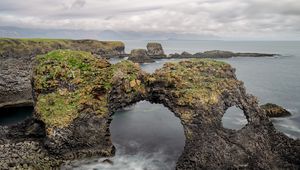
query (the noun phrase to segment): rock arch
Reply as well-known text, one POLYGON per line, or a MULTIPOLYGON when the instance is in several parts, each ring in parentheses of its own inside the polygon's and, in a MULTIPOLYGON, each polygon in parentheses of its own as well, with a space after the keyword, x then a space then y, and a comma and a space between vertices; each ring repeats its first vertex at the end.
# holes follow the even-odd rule
MULTIPOLYGON (((119 108, 143 100, 162 104, 171 110, 181 120, 186 138, 184 150, 177 163, 177 169, 230 169, 234 168, 257 169, 265 169, 284 168, 295 169, 299 168, 300 160, 300 140, 294 140, 276 131, 271 122, 259 107, 255 97, 247 94, 242 82, 237 80, 233 68, 225 63, 207 59, 183 61, 176 63, 168 63, 151 75, 141 71, 138 65, 125 61, 112 65, 105 60, 97 59, 87 53, 71 51, 55 51, 37 59, 33 81, 35 105, 35 116, 46 125, 46 136, 40 142, 44 152, 52 159, 59 161, 90 157, 96 155, 109 156, 113 155, 115 150, 110 139, 109 125, 111 121, 111 114, 119 108), (229 130, 222 127, 222 118, 226 110, 232 106, 236 106, 243 110, 248 122, 244 128, 238 131, 229 130)), ((14 164, 18 165, 23 162, 35 162, 23 156, 14 164)), ((46 165, 53 167, 51 162, 46 165)))

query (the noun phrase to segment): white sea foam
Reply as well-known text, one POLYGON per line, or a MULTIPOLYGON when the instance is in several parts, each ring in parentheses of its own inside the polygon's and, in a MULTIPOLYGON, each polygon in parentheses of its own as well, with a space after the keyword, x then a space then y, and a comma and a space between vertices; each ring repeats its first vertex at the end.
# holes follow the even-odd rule
POLYGON ((161 170, 161 169, 165 170, 174 169, 175 162, 171 163, 170 162, 167 155, 162 151, 160 151, 153 153, 138 152, 137 154, 127 154, 123 152, 124 150, 119 148, 117 152, 115 157, 109 158, 113 163, 113 164, 108 163, 103 161, 108 158, 102 158, 94 162, 84 164, 72 169, 79 170, 93 170, 97 169, 102 170, 118 170, 122 169, 127 170, 161 170))

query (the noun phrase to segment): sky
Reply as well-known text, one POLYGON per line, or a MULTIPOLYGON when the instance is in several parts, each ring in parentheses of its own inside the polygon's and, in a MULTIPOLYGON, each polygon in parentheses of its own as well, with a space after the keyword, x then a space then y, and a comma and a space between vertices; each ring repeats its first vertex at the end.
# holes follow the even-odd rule
POLYGON ((188 33, 195 34, 212 35, 229 39, 271 39, 294 40, 300 40, 300 0, 146 0, 44 0, 0 0, 0 26, 10 26, 45 29, 65 29, 88 30, 103 30, 126 31, 149 32, 188 33))

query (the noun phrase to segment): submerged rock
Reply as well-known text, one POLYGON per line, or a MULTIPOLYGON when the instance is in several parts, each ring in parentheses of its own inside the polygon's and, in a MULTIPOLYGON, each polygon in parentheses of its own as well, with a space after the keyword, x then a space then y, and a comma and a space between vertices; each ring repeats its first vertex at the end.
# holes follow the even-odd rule
POLYGON ((135 49, 133 50, 132 50, 130 54, 128 59, 136 63, 149 63, 154 62, 154 60, 150 58, 150 57, 147 52, 147 50, 143 49, 135 49))
MULTIPOLYGON (((184 150, 177 163, 176 169, 300 169, 300 141, 292 139, 277 131, 262 109, 258 106, 258 102, 254 96, 247 94, 242 82, 236 79, 234 68, 223 62, 206 59, 197 59, 175 63, 166 63, 162 68, 157 70, 151 75, 142 71, 138 65, 126 60, 111 66, 105 59, 98 59, 85 52, 65 51, 55 51, 43 56, 38 57, 36 62, 33 80, 35 107, 35 116, 44 124, 45 136, 39 138, 30 139, 39 143, 37 148, 41 148, 43 155, 29 159, 16 155, 17 159, 12 161, 15 168, 25 161, 29 166, 33 166, 38 161, 48 159, 52 167, 58 162, 90 157, 95 155, 104 157, 114 155, 115 150, 111 141, 109 127, 114 112, 120 109, 142 100, 146 100, 155 103, 160 103, 169 108, 181 120, 186 138, 184 150), (226 110, 233 106, 242 109, 248 121, 247 125, 237 131, 224 128, 221 121, 226 110)), ((11 140, 6 146, 4 140, 0 146, 15 149, 15 142, 11 140)), ((9 136, 8 128, 0 128, 0 135, 9 136)), ((11 160, 3 157, 0 167, 11 160)), ((7 153, 7 150, 0 150, 0 155, 7 153)), ((21 138, 18 142, 27 142, 27 139, 21 138)), ((21 146, 20 156, 26 147, 21 146)), ((36 165, 41 169, 45 167, 36 165)), ((36 155, 30 151, 30 155, 36 155)))
POLYGON ((265 104, 260 106, 265 112, 268 117, 281 117, 290 116, 291 114, 291 113, 282 107, 275 104, 269 103, 265 104))
POLYGON ((148 43, 147 46, 147 54, 152 58, 166 58, 166 54, 165 56, 164 51, 161 44, 159 43, 148 43))
POLYGON ((113 161, 109 159, 105 159, 101 162, 103 163, 113 165, 113 161))

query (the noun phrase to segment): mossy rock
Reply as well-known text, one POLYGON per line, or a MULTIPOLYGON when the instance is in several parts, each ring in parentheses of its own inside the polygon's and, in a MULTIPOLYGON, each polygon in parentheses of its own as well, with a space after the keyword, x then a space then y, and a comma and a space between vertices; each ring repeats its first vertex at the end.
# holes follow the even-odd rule
POLYGON ((230 65, 224 62, 207 59, 192 59, 192 60, 177 62, 179 63, 168 63, 164 65, 161 69, 157 70, 152 78, 156 82, 158 81, 163 82, 164 85, 171 89, 171 93, 178 97, 178 104, 185 105, 197 105, 197 103, 206 104, 213 104, 217 103, 220 99, 221 94, 226 90, 230 90, 235 88, 241 83, 235 79, 234 72, 230 65))
POLYGON ((117 41, 108 41, 86 40, 82 40, 60 39, 48 39, 34 38, 20 39, 4 38, 0 38, 0 56, 4 58, 31 58, 41 54, 45 54, 53 50, 64 49, 78 50, 91 52, 95 54, 104 56, 111 55, 120 55, 124 53, 125 46, 123 42, 117 41))
POLYGON ((129 61, 124 61, 112 66, 106 59, 98 59, 89 53, 88 52, 65 50, 57 50, 44 55, 38 56, 36 60, 36 66, 34 70, 34 78, 33 83, 36 96, 36 102, 35 109, 37 116, 49 126, 64 127, 68 126, 75 118, 79 117, 79 114, 90 113, 94 114, 100 117, 107 116, 108 112, 108 102, 107 100, 108 94, 112 87, 113 76, 118 72, 126 73, 121 76, 130 82, 136 79, 139 69, 137 65, 129 61))
POLYGON ((291 113, 282 107, 278 105, 272 103, 268 103, 260 106, 265 112, 268 117, 276 118, 277 117, 281 117, 290 116, 291 114, 291 113))

